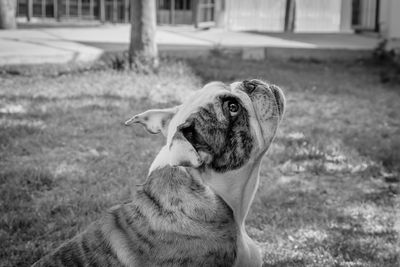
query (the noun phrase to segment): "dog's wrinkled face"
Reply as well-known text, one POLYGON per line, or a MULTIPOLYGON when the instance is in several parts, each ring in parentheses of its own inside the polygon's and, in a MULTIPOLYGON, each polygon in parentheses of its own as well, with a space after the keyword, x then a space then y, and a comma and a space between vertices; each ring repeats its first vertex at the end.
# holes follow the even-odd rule
POLYGON ((173 108, 162 110, 150 110, 134 117, 125 123, 137 122, 143 124, 150 133, 162 132, 167 138, 166 150, 169 164, 173 166, 185 166, 197 168, 210 168, 218 172, 223 172, 240 168, 252 157, 264 154, 271 143, 284 110, 285 101, 281 90, 275 86, 256 79, 247 81, 237 82, 228 85, 218 82, 209 83, 181 105, 173 108))

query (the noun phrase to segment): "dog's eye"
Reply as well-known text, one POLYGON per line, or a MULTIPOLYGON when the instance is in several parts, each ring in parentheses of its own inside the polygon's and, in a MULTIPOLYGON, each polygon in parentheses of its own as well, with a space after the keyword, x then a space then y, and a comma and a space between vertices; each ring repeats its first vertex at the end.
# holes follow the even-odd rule
POLYGON ((239 107, 238 103, 232 101, 228 101, 228 108, 231 115, 235 115, 239 112, 240 106, 239 107))

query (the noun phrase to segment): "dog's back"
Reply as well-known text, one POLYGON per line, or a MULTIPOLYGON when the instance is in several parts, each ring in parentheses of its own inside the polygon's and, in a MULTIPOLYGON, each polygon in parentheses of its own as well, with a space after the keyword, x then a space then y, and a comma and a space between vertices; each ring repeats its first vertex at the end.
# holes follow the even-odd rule
POLYGON ((237 230, 232 211, 221 198, 214 194, 211 190, 179 168, 168 167, 153 171, 144 185, 139 186, 135 201, 114 207, 99 221, 90 226, 88 230, 61 246, 54 252, 48 255, 35 264, 34 267, 43 266, 232 266, 236 258, 236 242, 237 230))

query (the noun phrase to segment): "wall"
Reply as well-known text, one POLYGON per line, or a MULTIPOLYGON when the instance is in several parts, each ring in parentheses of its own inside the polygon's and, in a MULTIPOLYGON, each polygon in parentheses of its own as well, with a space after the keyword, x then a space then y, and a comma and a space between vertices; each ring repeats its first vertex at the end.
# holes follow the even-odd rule
POLYGON ((388 37, 391 38, 400 39, 400 0, 391 0, 390 3, 389 13, 388 18, 388 37))
MULTIPOLYGON (((225 18, 226 28, 230 30, 247 30, 262 31, 266 32, 271 31, 283 31, 284 27, 284 19, 286 0, 226 0, 225 7, 225 18)), ((350 19, 342 20, 342 9, 346 6, 350 7, 348 0, 296 0, 296 15, 295 32, 350 32, 350 19), (343 1, 347 3, 344 7, 342 4, 343 1)))
POLYGON ((245 0, 247 1, 239 0, 227 0, 225 5, 226 9, 226 18, 227 28, 230 30, 244 30, 267 31, 283 31, 283 25, 286 0, 245 0))
POLYGON ((296 2, 296 21, 295 32, 336 32, 340 31, 341 13, 341 0, 300 0, 296 2))
POLYGON ((392 38, 396 39, 400 39, 400 0, 381 0, 380 5, 380 17, 379 15, 380 31, 382 37, 390 39, 392 38))

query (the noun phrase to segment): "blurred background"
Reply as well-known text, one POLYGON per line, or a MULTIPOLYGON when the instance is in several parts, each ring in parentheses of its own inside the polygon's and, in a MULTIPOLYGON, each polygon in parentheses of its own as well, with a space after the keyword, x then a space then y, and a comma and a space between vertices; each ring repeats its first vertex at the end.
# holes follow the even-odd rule
MULTIPOLYGON (((227 0, 156 0, 157 23, 161 25, 195 25, 199 27, 215 27, 233 30, 270 31, 321 32, 341 32, 364 31, 377 32, 392 37, 398 37, 399 30, 396 26, 400 23, 397 17, 396 1, 386 0, 339 0, 335 1, 323 0, 318 1, 312 0, 291 1, 281 0, 253 0, 249 1, 227 0)), ((129 0, 17 0, 16 15, 19 22, 44 22, 72 20, 80 20, 119 23, 129 23, 130 19, 129 0)))
MULTIPOLYGON (((239 48, 246 51, 244 57, 265 57, 265 48, 270 48, 268 52, 271 56, 300 56, 308 53, 317 58, 322 49, 324 54, 335 51, 335 56, 350 57, 359 57, 371 51, 384 41, 383 45, 387 50, 398 49, 400 33, 399 2, 391 0, 255 0, 248 1, 229 0, 156 0, 153 7, 157 26, 156 42, 162 54, 173 54, 172 50, 180 50, 180 55, 204 54, 217 47, 239 48)), ((33 31, 25 31, 1 33, 1 37, 0 61, 6 64, 35 62, 36 57, 42 63, 49 63, 63 60, 53 58, 58 56, 63 57, 66 62, 73 60, 78 61, 90 61, 99 57, 104 52, 127 51, 130 41, 130 21, 140 15, 135 13, 137 9, 129 0, 2 0, 2 15, 0 22, 0 28, 8 28, 30 29, 33 31), (44 46, 46 51, 42 51, 40 45, 44 46), (70 50, 70 57, 65 50, 70 50)))
POLYGON ((60 244, 83 230, 112 206, 133 199, 135 185, 144 181, 151 163, 165 141, 161 136, 147 134, 141 127, 126 128, 121 123, 133 115, 149 109, 174 106, 208 82, 216 80, 228 83, 245 79, 259 78, 282 87, 287 99, 286 113, 275 140, 262 162, 260 186, 246 222, 247 231, 263 250, 263 266, 400 266, 400 0, 84 0, 0 0, 0 266, 28 266, 60 244))

